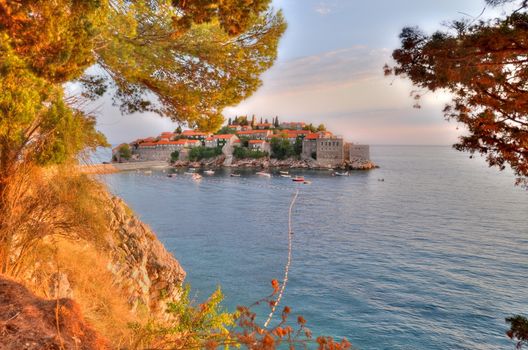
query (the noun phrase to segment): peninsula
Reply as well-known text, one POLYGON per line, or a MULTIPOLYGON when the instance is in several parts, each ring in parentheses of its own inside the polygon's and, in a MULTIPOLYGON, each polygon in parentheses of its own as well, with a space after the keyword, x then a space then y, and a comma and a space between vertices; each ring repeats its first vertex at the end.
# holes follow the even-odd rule
POLYGON ((112 162, 117 163, 135 162, 166 161, 177 167, 193 166, 218 167, 224 166, 233 167, 260 167, 315 168, 370 169, 376 167, 370 160, 369 146, 344 141, 343 137, 335 135, 322 124, 316 127, 304 122, 279 122, 278 116, 270 120, 261 118, 258 123, 254 115, 249 121, 247 116, 237 116, 233 122, 230 118, 226 125, 215 134, 203 132, 199 130, 183 130, 179 127, 173 132, 164 132, 156 137, 148 137, 119 145, 112 150, 112 162))

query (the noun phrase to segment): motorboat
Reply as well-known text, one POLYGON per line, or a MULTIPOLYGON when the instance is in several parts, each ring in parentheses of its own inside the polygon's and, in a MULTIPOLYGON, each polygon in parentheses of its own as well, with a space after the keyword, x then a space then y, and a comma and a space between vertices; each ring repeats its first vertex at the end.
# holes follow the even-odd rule
POLYGON ((235 173, 231 173, 230 176, 233 177, 241 177, 241 174, 235 173))
POLYGON ((340 173, 342 172, 335 172, 335 176, 349 176, 349 172, 347 171, 345 172, 340 173))
POLYGON ((271 177, 271 174, 266 172, 257 172, 256 175, 262 176, 271 177))
POLYGON ((287 174, 280 174, 281 177, 286 178, 291 178, 291 175, 287 174))
POLYGON ((289 172, 287 171, 279 171, 280 175, 289 175, 289 172))
POLYGON ((302 176, 296 176, 292 178, 292 181, 295 182, 304 182, 305 180, 306 179, 302 176))
POLYGON ((209 175, 214 175, 215 173, 215 171, 213 170, 206 170, 205 169, 204 174, 209 175))

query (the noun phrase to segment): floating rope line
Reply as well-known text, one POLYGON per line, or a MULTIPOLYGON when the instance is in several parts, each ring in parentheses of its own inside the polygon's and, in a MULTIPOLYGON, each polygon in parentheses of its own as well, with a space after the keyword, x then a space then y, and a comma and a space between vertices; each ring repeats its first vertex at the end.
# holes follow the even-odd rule
POLYGON ((295 203, 299 193, 299 189, 297 189, 289 207, 288 222, 288 255, 287 262, 285 266, 285 270, 283 282, 277 299, 273 306, 271 311, 264 325, 264 328, 267 328, 273 316, 276 309, 280 302, 284 292, 288 279, 289 268, 291 264, 292 250, 292 238, 293 234, 292 227, 292 213, 293 207, 295 203))

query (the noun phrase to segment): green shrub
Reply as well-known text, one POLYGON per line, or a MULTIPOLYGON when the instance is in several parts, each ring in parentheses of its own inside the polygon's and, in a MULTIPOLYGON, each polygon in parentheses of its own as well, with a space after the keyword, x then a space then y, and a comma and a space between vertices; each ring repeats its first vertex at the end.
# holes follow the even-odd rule
POLYGON ((210 148, 202 146, 198 146, 200 147, 195 147, 190 150, 189 155, 189 160, 192 161, 199 161, 203 159, 213 158, 222 154, 222 147, 210 148))
POLYGON ((252 150, 247 148, 241 147, 236 147, 233 152, 233 156, 238 159, 242 159, 249 158, 258 159, 269 156, 268 152, 257 150, 252 150))
POLYGON ((171 156, 171 162, 176 162, 179 158, 179 152, 180 151, 176 150, 175 151, 171 153, 170 158, 171 156))

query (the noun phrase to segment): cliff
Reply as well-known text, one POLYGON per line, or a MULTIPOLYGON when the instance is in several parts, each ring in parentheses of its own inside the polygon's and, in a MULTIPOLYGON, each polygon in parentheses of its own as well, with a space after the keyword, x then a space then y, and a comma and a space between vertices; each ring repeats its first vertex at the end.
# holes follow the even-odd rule
POLYGON ((108 242, 111 256, 108 267, 114 277, 114 284, 125 292, 128 298, 128 302, 133 312, 137 311, 139 306, 146 306, 149 312, 158 316, 164 316, 165 307, 168 300, 179 299, 179 291, 185 277, 185 272, 176 259, 168 252, 149 227, 140 221, 131 211, 122 200, 116 197, 111 197, 111 203, 110 230, 112 234, 108 242))
MULTIPOLYGON (((66 298, 75 300, 74 304, 67 302, 74 309, 80 307, 87 321, 99 334, 111 340, 113 344, 129 344, 134 341, 134 334, 128 324, 135 323, 144 323, 150 320, 162 320, 167 318, 166 306, 169 301, 179 300, 182 284, 185 278, 185 271, 171 253, 167 251, 151 229, 141 221, 122 200, 109 194, 103 187, 93 189, 98 199, 94 206, 99 206, 104 216, 103 224, 104 232, 95 232, 91 241, 70 239, 58 237, 42 242, 30 268, 18 278, 32 292, 42 299, 66 298)), ((0 311, 0 321, 8 316, 0 311)))

